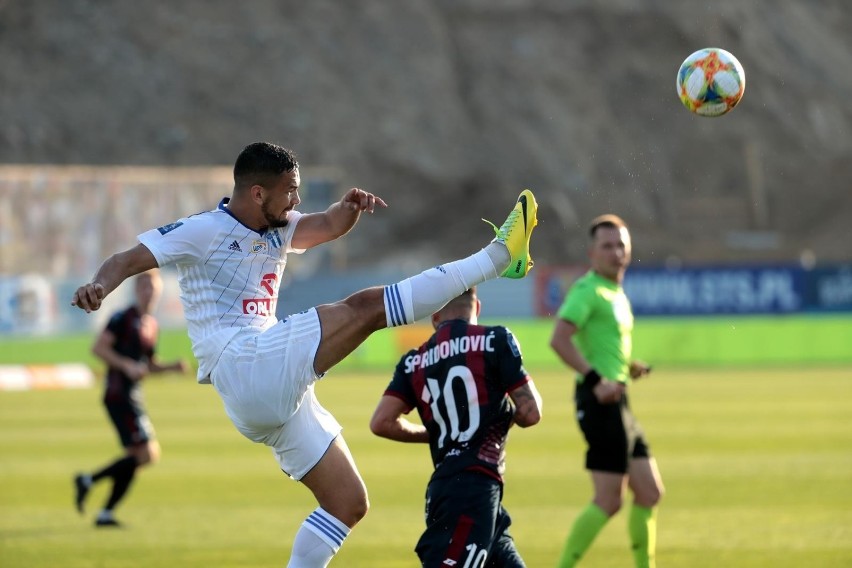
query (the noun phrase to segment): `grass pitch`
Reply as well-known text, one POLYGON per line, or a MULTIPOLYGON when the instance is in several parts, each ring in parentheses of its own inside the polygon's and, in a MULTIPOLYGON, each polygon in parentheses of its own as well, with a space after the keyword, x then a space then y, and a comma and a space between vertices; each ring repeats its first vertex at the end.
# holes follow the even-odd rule
MULTIPOLYGON (((296 529, 315 504, 308 490, 279 472, 268 450, 241 437, 230 424, 213 389, 175 376, 150 380, 145 386, 147 405, 164 451, 161 463, 139 473, 129 496, 116 512, 127 529, 94 529, 93 516, 106 497, 108 482, 95 487, 83 518, 72 507, 72 473, 101 466, 119 455, 118 443, 99 402, 100 391, 0 392, 0 566, 5 568, 176 567, 285 566, 296 529)), ((632 407, 644 426, 668 489, 659 511, 658 565, 685 567, 840 567, 852 564, 852 370, 797 370, 693 371, 658 369, 652 378, 632 388, 632 407)), ((344 426, 344 433, 370 491, 372 510, 352 534, 331 566, 385 568, 418 566, 413 547, 422 529, 423 492, 431 469, 427 446, 399 444, 370 435, 368 419, 390 376, 391 369, 371 375, 332 372, 318 386, 319 397, 344 426)), ((544 419, 537 427, 510 433, 505 503, 514 521, 513 534, 529 568, 553 567, 574 516, 590 499, 590 485, 583 467, 583 442, 573 419, 569 373, 530 369, 545 399, 544 419)), ((582 564, 587 567, 630 566, 625 511, 620 512, 599 536, 582 564)))

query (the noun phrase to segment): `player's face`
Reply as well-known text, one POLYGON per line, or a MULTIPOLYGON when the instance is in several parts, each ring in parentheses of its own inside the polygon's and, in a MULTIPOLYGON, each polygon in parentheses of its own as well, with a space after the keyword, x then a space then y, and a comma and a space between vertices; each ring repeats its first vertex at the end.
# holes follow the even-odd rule
POLYGON ((300 186, 300 178, 299 169, 290 172, 286 172, 281 175, 276 183, 264 192, 261 204, 261 211, 269 228, 283 227, 288 224, 288 215, 301 201, 298 191, 300 186))
POLYGON ((629 232, 626 228, 619 228, 599 227, 596 232, 589 253, 592 269, 597 273, 609 279, 620 282, 627 267, 631 260, 631 244, 629 232))

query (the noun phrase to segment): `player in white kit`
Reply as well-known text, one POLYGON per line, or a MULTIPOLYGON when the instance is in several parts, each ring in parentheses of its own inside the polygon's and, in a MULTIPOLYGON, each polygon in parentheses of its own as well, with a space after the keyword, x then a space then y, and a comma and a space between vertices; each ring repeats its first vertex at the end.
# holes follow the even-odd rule
POLYGON ((298 253, 342 236, 356 224, 362 212, 373 213, 376 207, 387 207, 382 198, 354 187, 322 213, 298 213, 300 179, 299 166, 292 151, 263 141, 248 146, 239 154, 234 167, 235 186, 231 198, 224 198, 216 209, 185 218, 139 235, 140 244, 106 259, 90 282, 77 288, 70 303, 88 312, 99 309, 103 298, 129 277, 152 268, 173 265, 177 268, 188 332, 198 364, 198 382, 212 384, 222 398, 227 414, 243 436, 271 447, 282 470, 311 489, 320 506, 308 516, 296 534, 288 567, 326 567, 352 529, 368 510, 367 490, 341 433, 341 425, 317 402, 313 384, 375 331, 387 327, 410 324, 433 313, 467 289, 494 277, 522 278, 530 269, 529 240, 536 221, 536 202, 530 190, 523 191, 492 242, 472 256, 430 269, 393 285, 363 289, 345 299, 278 320, 275 307, 288 252, 298 253))

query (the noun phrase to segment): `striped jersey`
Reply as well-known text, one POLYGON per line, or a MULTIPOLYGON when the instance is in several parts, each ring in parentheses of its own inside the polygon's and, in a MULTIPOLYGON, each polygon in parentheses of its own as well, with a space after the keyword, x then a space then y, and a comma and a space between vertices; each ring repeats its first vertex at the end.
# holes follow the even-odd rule
POLYGON ((399 398, 411 409, 416 408, 428 432, 432 459, 435 469, 432 479, 451 476, 461 471, 480 471, 501 481, 505 466, 505 444, 515 410, 507 394, 529 382, 530 378, 523 366, 520 348, 512 333, 506 327, 473 325, 463 320, 452 320, 442 323, 427 342, 403 356, 385 393, 399 398))
POLYGON ((258 232, 240 223, 225 206, 230 199, 224 198, 216 209, 188 217, 138 235, 139 241, 151 251, 160 267, 173 265, 177 268, 181 300, 194 354, 199 364, 198 382, 209 383, 209 376, 225 347, 238 332, 248 328, 263 331, 276 323, 276 308, 278 293, 289 252, 301 253, 305 250, 291 247, 292 236, 301 214, 295 211, 289 213, 287 226, 258 232))

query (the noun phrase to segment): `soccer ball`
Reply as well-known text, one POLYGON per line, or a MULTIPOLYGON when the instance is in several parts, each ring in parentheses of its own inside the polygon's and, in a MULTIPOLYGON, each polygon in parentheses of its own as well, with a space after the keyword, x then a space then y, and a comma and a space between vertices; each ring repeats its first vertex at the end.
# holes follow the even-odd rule
POLYGON ((676 85, 678 95, 684 106, 692 112, 701 116, 714 117, 726 114, 738 104, 743 94, 745 86, 745 74, 742 65, 731 53, 722 49, 710 47, 698 50, 686 58, 678 71, 676 85))

